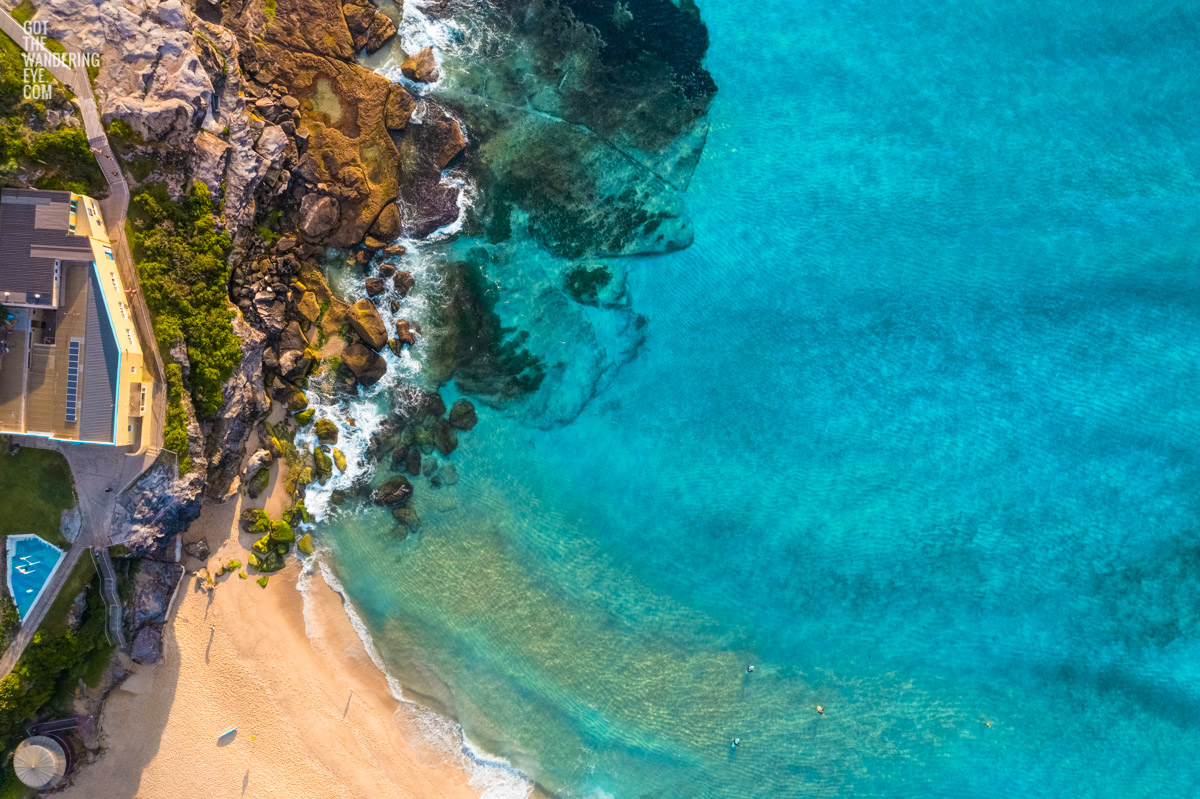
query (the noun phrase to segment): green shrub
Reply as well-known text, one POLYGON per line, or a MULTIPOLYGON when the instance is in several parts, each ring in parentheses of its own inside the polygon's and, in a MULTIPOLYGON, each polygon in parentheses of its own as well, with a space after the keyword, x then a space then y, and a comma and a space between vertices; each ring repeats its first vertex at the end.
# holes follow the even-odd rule
POLYGON ((231 559, 226 563, 224 568, 228 571, 233 571, 241 568, 242 564, 240 560, 235 559, 231 559))
POLYGON ((260 587, 265 588, 267 585, 269 579, 267 575, 262 575, 255 581, 260 587))
POLYGON ((134 196, 130 216, 135 231, 131 241, 138 265, 139 276, 161 350, 166 351, 181 336, 187 346, 190 365, 190 388, 197 414, 207 418, 216 414, 223 402, 222 385, 241 361, 241 345, 230 324, 233 314, 227 299, 229 234, 217 231, 211 196, 205 184, 196 182, 182 203, 172 202, 164 187, 154 186, 134 196))
POLYGON ((164 448, 173 452, 179 457, 179 470, 181 474, 190 473, 193 464, 189 454, 187 423, 186 413, 182 400, 184 390, 181 366, 175 362, 166 363, 166 374, 168 390, 168 402, 167 415, 164 425, 164 448))
MULTIPOLYGON (((269 534, 261 538, 252 544, 251 548, 256 554, 265 555, 270 551, 269 549, 271 540, 269 534)), ((251 565, 254 565, 252 561, 251 565)), ((257 565, 255 568, 259 568, 257 565)))

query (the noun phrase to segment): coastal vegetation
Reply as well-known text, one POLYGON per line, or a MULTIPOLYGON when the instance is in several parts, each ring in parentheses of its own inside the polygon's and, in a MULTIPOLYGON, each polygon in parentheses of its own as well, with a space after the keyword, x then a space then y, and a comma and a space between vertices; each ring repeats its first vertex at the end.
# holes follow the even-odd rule
POLYGON ((217 229, 212 199, 206 185, 196 182, 179 202, 172 199, 162 184, 147 187, 133 198, 130 216, 132 230, 131 243, 145 297, 151 312, 160 350, 166 354, 181 341, 186 347, 188 365, 185 374, 181 364, 168 364, 169 406, 165 435, 182 459, 186 454, 186 417, 182 405, 182 390, 188 390, 198 415, 211 418, 223 403, 222 385, 241 361, 241 346, 231 324, 233 313, 227 301, 229 235, 217 229))
MULTIPOLYGON (((69 713, 75 689, 80 681, 91 688, 99 685, 113 652, 105 633, 105 610, 99 587, 99 579, 90 559, 84 558, 76 564, 12 673, 0 681, 0 751, 8 752, 24 737, 26 728, 43 717, 69 713), (81 608, 75 604, 81 593, 85 597, 81 608)), ((0 796, 21 795, 10 793, 19 787, 10 764, 6 764, 0 780, 0 796)))
MULTIPOLYGON (((68 98, 68 90, 55 81, 52 96, 46 99, 25 99, 24 92, 26 84, 24 64, 19 46, 8 36, 0 34, 0 184, 7 186, 30 186, 43 189, 68 190, 93 196, 104 196, 108 186, 91 150, 85 133, 68 98)), ((47 46, 54 49, 48 39, 47 46)))

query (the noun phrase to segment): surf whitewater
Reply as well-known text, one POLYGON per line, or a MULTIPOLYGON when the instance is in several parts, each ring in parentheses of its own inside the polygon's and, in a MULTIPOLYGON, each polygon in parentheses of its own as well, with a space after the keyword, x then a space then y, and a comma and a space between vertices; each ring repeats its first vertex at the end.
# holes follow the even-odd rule
MULTIPOLYGON (((644 8, 668 16, 668 36, 640 37, 660 48, 636 70, 611 71, 631 55, 623 33, 604 18, 587 19, 592 34, 566 24, 588 4, 541 7, 532 18, 484 2, 407 4, 403 7, 398 49, 366 59, 381 75, 405 85, 418 101, 411 125, 447 114, 462 126, 468 148, 442 175, 443 186, 457 191, 458 219, 423 238, 401 237, 387 249, 402 256, 377 256, 364 268, 344 253, 331 253, 324 264, 330 288, 349 303, 365 297, 367 280, 374 285, 372 300, 389 332, 400 322, 418 334, 410 346, 382 349, 386 371, 377 383, 348 392, 344 371, 327 369, 309 382, 309 401, 316 418, 333 421, 346 468, 307 488, 305 502, 318 548, 300 589, 319 576, 345 597, 351 621, 398 699, 438 751, 462 764, 487 799, 529 795, 543 766, 538 753, 518 745, 435 664, 452 651, 469 658, 474 645, 453 636, 429 639, 418 619, 404 619, 385 588, 411 565, 411 555, 454 542, 443 529, 496 523, 494 503, 459 492, 458 477, 477 483, 498 476, 477 474, 469 455, 478 441, 502 429, 551 430, 570 424, 640 351, 647 321, 636 312, 626 278, 627 255, 675 251, 689 245, 693 234, 681 199, 707 133, 706 108, 715 88, 698 64, 704 50, 691 13, 649 2, 644 8), (440 78, 432 84, 412 83, 398 68, 402 56, 432 45, 440 78), (609 117, 604 109, 640 96, 663 107, 654 119, 609 117), (479 410, 479 426, 447 425, 446 406, 468 397, 479 410), (559 48, 571 48, 596 62, 573 77, 556 73, 559 48), (377 502, 376 492, 387 486, 412 494, 406 503, 377 502), (469 721, 469 735, 453 717, 469 721)), ((296 444, 316 450, 321 444, 312 425, 297 434, 296 444)))

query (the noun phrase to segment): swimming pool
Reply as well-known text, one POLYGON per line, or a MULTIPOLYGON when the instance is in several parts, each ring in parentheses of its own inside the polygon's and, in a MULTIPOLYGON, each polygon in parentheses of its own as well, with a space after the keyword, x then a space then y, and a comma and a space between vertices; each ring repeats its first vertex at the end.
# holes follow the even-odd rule
POLYGON ((34 534, 10 535, 5 543, 8 562, 8 588, 16 604, 22 621, 34 604, 61 561, 63 552, 34 534))

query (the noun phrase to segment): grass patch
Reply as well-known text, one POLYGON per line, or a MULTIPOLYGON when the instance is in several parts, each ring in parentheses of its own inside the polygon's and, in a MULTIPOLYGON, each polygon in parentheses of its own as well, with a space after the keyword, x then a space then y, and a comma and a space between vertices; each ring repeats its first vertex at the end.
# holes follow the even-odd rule
POLYGON ((57 546, 67 548, 69 544, 60 532, 61 511, 75 507, 76 501, 71 473, 65 457, 59 452, 22 447, 16 454, 9 454, 7 447, 0 447, 0 482, 7 496, 21 498, 19 502, 9 502, 0 516, 0 536, 27 533, 36 534, 57 546))
POLYGON ((28 22, 32 20, 36 12, 36 9, 30 0, 22 0, 10 12, 11 16, 20 24, 23 26, 28 22))

